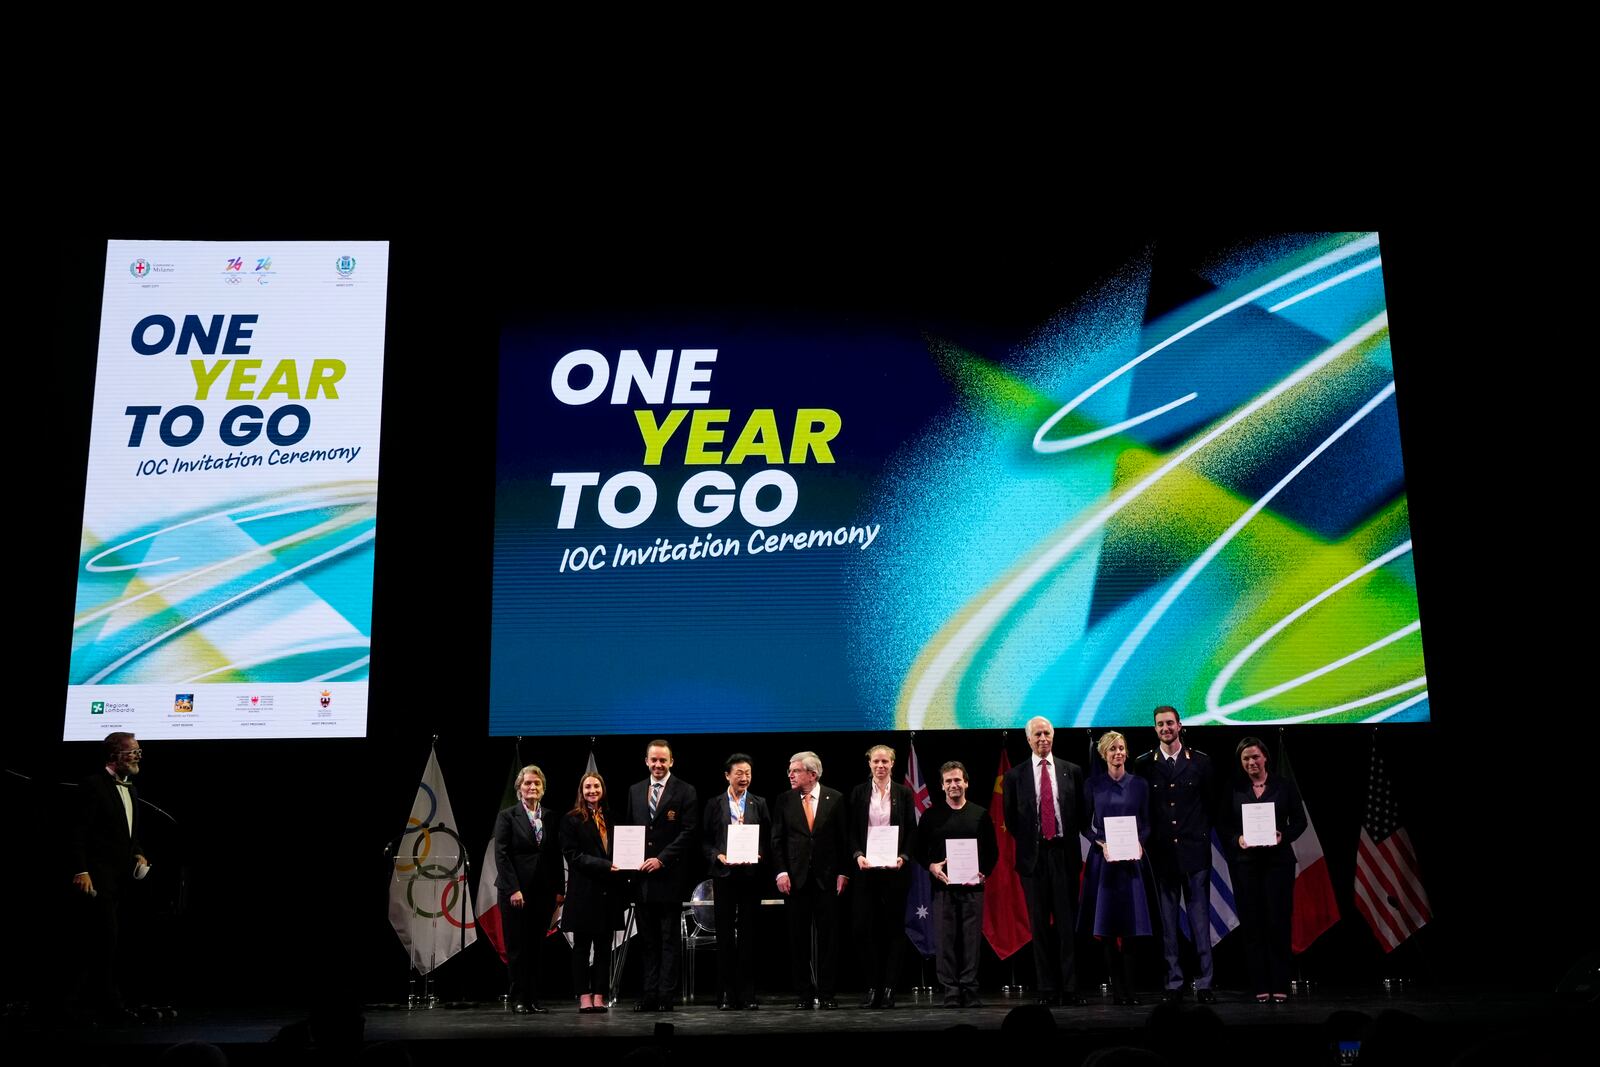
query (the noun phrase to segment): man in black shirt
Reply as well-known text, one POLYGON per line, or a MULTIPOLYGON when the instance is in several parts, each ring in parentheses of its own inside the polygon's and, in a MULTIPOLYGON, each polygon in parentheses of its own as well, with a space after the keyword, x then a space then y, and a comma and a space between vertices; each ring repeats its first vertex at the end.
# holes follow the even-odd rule
POLYGON ((932 873, 939 928, 937 974, 944 989, 945 1007, 982 1007, 978 994, 977 973, 984 900, 983 883, 999 860, 994 826, 985 809, 967 800, 968 778, 964 764, 952 760, 941 767, 941 784, 946 803, 933 805, 918 825, 919 858, 932 873), (956 884, 948 876, 948 841, 976 840, 978 874, 975 882, 956 884))

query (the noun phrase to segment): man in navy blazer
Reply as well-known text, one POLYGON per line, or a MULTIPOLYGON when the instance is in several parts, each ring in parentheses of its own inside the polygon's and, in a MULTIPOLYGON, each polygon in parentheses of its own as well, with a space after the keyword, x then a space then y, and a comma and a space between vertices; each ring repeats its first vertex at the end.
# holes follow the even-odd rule
POLYGON ((837 946, 836 937, 837 900, 848 882, 847 867, 851 853, 847 814, 841 793, 821 785, 822 763, 816 753, 807 751, 792 755, 787 772, 792 788, 778 799, 774 807, 773 856, 778 891, 787 898, 785 909, 790 933, 791 959, 798 1009, 837 1008, 835 996, 837 946), (815 923, 818 951, 815 980, 812 975, 811 930, 815 923))
POLYGON ((708 800, 703 821, 702 848, 714 886, 713 905, 715 920, 720 990, 720 1010, 757 1009, 761 1006, 754 993, 757 924, 770 849, 772 818, 766 801, 748 790, 753 777, 751 756, 736 752, 725 760, 725 777, 729 787, 708 800), (728 853, 728 828, 734 824, 756 827, 759 855, 755 863, 730 864, 728 853))
POLYGON ((636 888, 636 915, 643 970, 643 990, 636 1011, 672 1011, 675 1003, 681 945, 678 931, 682 904, 689 891, 688 867, 696 846, 700 812, 697 790, 671 773, 673 759, 669 742, 657 739, 648 743, 646 759, 649 778, 630 787, 625 815, 620 824, 646 826, 645 858, 636 888))
POLYGON ((1032 758, 1012 768, 1003 779, 1003 811, 1007 829, 1015 843, 1015 863, 1029 912, 1039 1002, 1077 1004, 1074 946, 1079 879, 1082 865, 1078 836, 1087 819, 1081 767, 1052 755, 1053 727, 1045 717, 1030 718, 1026 728, 1032 758))
POLYGON ((1188 916, 1197 958, 1196 995, 1201 1003, 1214 1003, 1210 913, 1211 833, 1219 798, 1209 757, 1181 740, 1183 727, 1176 708, 1161 705, 1154 710, 1154 726, 1160 747, 1138 757, 1131 769, 1149 782, 1152 829, 1147 848, 1155 876, 1166 968, 1165 995, 1170 1002, 1181 999, 1184 978, 1180 959, 1179 907, 1181 897, 1188 916))
POLYGON ((538 999, 538 958, 558 897, 564 888, 559 818, 541 805, 547 782, 543 770, 531 763, 520 770, 516 786, 518 803, 498 813, 494 831, 497 892, 510 910, 503 912, 511 1002, 516 1013, 544 1013, 538 999))
POLYGON ((867 986, 862 1008, 893 1008, 901 958, 905 943, 905 909, 916 820, 913 795, 907 786, 892 779, 896 752, 887 745, 876 745, 867 751, 870 779, 854 788, 848 801, 856 881, 852 893, 852 932, 867 986), (873 868, 867 860, 869 829, 872 824, 897 828, 894 866, 873 868))
POLYGON ((137 871, 149 867, 137 838, 140 823, 138 794, 132 783, 140 772, 143 751, 132 732, 112 732, 103 741, 104 768, 81 783, 76 796, 75 815, 68 832, 68 866, 73 873, 72 884, 77 892, 74 921, 84 941, 80 957, 84 972, 80 998, 87 1009, 105 1018, 119 1020, 126 1015, 115 971, 121 919, 120 904, 137 871))

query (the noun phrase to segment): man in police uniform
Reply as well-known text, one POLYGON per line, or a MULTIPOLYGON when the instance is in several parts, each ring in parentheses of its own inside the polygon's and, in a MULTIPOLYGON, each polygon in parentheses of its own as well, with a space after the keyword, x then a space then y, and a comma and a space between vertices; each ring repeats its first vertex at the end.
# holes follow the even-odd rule
POLYGON ((1195 945, 1199 972, 1195 980, 1197 999, 1203 1003, 1214 1003, 1210 919, 1211 831, 1217 796, 1211 761, 1207 755, 1181 742, 1182 725, 1176 708, 1161 705, 1154 710, 1154 726, 1160 743, 1157 748, 1138 757, 1132 769, 1149 783, 1152 829, 1147 848, 1155 874, 1166 965, 1165 996, 1170 1002, 1182 999, 1183 973, 1180 961, 1179 912, 1181 894, 1195 945))

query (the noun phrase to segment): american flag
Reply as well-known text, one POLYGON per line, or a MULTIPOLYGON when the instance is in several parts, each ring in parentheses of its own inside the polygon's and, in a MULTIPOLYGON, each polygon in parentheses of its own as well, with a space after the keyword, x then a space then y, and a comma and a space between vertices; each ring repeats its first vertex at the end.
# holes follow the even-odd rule
POLYGON ((1376 730, 1373 739, 1366 810, 1359 842, 1355 882, 1355 903, 1386 953, 1392 951, 1431 919, 1429 902, 1421 881, 1420 870, 1409 836, 1400 823, 1400 813, 1378 750, 1376 730))

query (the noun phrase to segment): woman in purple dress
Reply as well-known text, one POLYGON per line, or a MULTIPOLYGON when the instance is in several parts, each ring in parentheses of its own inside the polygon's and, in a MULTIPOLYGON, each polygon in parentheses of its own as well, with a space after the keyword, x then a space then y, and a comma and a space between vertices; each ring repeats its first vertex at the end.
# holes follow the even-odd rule
POLYGON ((1111 730, 1098 739, 1097 750, 1107 766, 1107 772, 1091 778, 1086 789, 1090 815, 1089 835, 1093 843, 1085 871, 1079 914, 1079 931, 1101 939, 1116 1005, 1138 1005, 1133 993, 1134 959, 1130 937, 1149 937, 1152 933, 1148 887, 1153 884, 1143 848, 1150 832, 1148 787, 1145 781, 1127 771, 1127 747, 1124 735, 1111 730), (1137 830, 1136 858, 1111 861, 1107 857, 1106 819, 1117 817, 1134 817, 1137 830))

